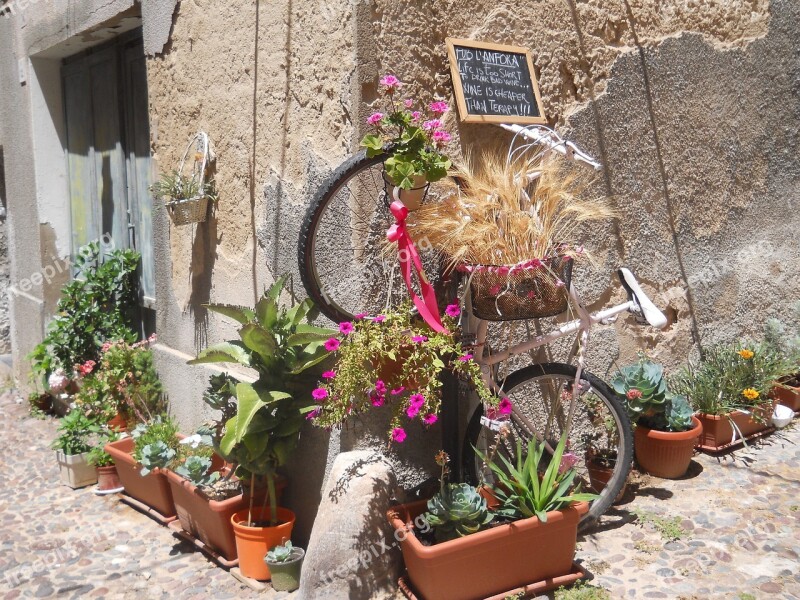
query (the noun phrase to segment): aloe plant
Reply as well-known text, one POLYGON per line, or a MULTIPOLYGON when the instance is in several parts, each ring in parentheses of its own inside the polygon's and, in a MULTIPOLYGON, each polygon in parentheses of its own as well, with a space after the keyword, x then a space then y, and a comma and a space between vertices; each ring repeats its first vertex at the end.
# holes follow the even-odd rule
POLYGON ((434 528, 436 542, 441 542, 450 540, 477 532, 493 520, 494 515, 489 512, 486 501, 473 486, 465 483, 448 484, 427 503, 428 511, 423 518, 434 528))
POLYGON ((225 424, 224 433, 216 449, 226 460, 238 464, 237 475, 254 483, 257 477, 266 479, 269 493, 272 522, 276 521, 275 470, 284 464, 295 447, 306 415, 316 407, 308 404, 310 391, 330 356, 323 343, 337 332, 310 324, 315 315, 313 303, 308 299, 290 306, 283 306, 278 300, 288 276, 282 276, 264 293, 254 308, 228 305, 208 305, 208 309, 236 320, 240 324, 239 339, 220 343, 205 349, 188 364, 217 363, 236 363, 256 370, 259 374, 256 383, 236 383, 237 411, 225 424))

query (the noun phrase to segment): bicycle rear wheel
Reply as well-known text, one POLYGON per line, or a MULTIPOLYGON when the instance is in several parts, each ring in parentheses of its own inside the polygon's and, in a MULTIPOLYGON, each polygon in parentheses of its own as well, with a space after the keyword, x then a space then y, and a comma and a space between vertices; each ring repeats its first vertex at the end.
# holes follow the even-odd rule
MULTIPOLYGON (((358 312, 376 316, 388 306, 396 306, 409 296, 398 265, 397 248, 386 241, 386 231, 394 221, 384 187, 382 156, 370 158, 363 151, 345 161, 319 190, 308 209, 301 229, 298 247, 298 261, 302 281, 309 296, 326 316, 335 322, 350 321, 358 312)), ((418 245, 427 275, 432 282, 436 281, 441 265, 439 258, 418 245)), ((432 186, 428 196, 437 195, 442 187, 432 186)))
MULTIPOLYGON (((580 395, 577 401, 568 439, 570 452, 576 461, 575 466, 582 490, 598 493, 600 497, 591 503, 589 512, 582 518, 581 529, 590 526, 611 506, 621 491, 631 468, 633 456, 633 436, 630 421, 619 399, 609 386, 592 374, 585 371, 581 374, 580 395), (598 447, 608 448, 610 457, 608 479, 604 488, 600 489, 603 476, 598 476, 594 449, 598 447)), ((528 366, 509 375, 501 387, 513 404, 514 410, 509 421, 511 434, 498 444, 498 451, 514 462, 516 455, 516 439, 520 440, 524 449, 530 439, 545 438, 554 448, 563 433, 568 416, 571 393, 575 380, 576 366, 558 363, 547 363, 528 366)), ((481 424, 484 408, 479 405, 469 422, 462 455, 465 475, 474 484, 493 481, 493 476, 474 451, 473 445, 485 455, 496 441, 496 433, 481 424)))

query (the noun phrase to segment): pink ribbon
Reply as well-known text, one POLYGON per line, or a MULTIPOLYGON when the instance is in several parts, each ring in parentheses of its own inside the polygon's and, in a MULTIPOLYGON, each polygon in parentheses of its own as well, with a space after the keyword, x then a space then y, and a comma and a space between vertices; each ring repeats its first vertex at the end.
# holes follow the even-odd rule
POLYGON ((427 280, 419 254, 411 237, 407 230, 405 222, 409 212, 407 207, 400 201, 394 201, 389 207, 396 221, 387 231, 387 240, 398 243, 398 255, 403 276, 412 300, 426 323, 436 332, 449 333, 442 324, 433 286, 427 280), (412 286, 411 276, 412 262, 419 280, 422 298, 417 295, 412 286))

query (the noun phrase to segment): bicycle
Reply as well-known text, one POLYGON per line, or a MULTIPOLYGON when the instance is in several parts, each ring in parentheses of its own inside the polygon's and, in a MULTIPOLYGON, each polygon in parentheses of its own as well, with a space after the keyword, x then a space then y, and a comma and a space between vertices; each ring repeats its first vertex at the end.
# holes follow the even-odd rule
MULTIPOLYGON (((582 521, 583 528, 594 522, 612 505, 627 478, 633 459, 633 437, 631 425, 621 401, 606 383, 585 369, 585 355, 593 325, 611 322, 626 310, 654 327, 663 327, 667 320, 642 290, 632 273, 623 267, 617 273, 628 294, 628 301, 595 313, 588 312, 570 280, 567 286, 567 303, 579 316, 547 333, 540 334, 495 353, 488 342, 488 322, 473 314, 471 295, 466 293, 466 310, 462 321, 464 338, 473 339, 474 358, 481 367, 485 383, 502 398, 508 398, 514 408, 507 419, 484 414, 484 406, 478 405, 469 419, 460 460, 466 476, 474 484, 491 476, 480 462, 474 448, 485 454, 491 449, 513 454, 516 437, 525 442, 536 437, 552 451, 564 431, 569 431, 570 449, 580 478, 590 484, 586 451, 586 438, 598 420, 609 423, 611 452, 616 456, 610 477, 582 521), (512 357, 529 352, 575 333, 576 337, 567 361, 532 364, 498 380, 497 366, 512 357)), ((393 264, 397 260, 388 253, 371 251, 383 241, 387 227, 393 222, 380 157, 368 158, 361 152, 341 165, 316 196, 307 213, 300 235, 299 254, 300 273, 306 290, 325 315, 335 321, 351 320, 356 312, 378 314, 382 307, 407 294, 393 264)), ((508 160, 532 149, 544 147, 544 152, 558 151, 569 159, 581 161, 597 169, 601 165, 546 127, 503 125, 515 133, 508 160)), ((450 193, 452 184, 442 183, 428 192, 435 195, 450 193)), ((538 174, 528 173, 530 180, 538 174)))

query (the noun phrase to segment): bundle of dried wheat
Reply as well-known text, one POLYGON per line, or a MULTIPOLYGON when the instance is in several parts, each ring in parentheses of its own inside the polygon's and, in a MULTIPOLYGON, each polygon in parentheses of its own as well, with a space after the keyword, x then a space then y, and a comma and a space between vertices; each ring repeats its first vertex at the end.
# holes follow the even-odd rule
POLYGON ((504 155, 484 154, 480 161, 467 161, 452 174, 460 181, 461 187, 440 201, 427 204, 415 212, 409 220, 409 229, 415 240, 426 240, 454 265, 515 265, 528 261, 562 255, 590 258, 575 238, 586 223, 614 217, 614 212, 606 200, 601 198, 582 200, 577 197, 588 188, 589 182, 578 169, 567 170, 560 155, 551 153, 546 157, 527 158, 509 164, 504 155))

